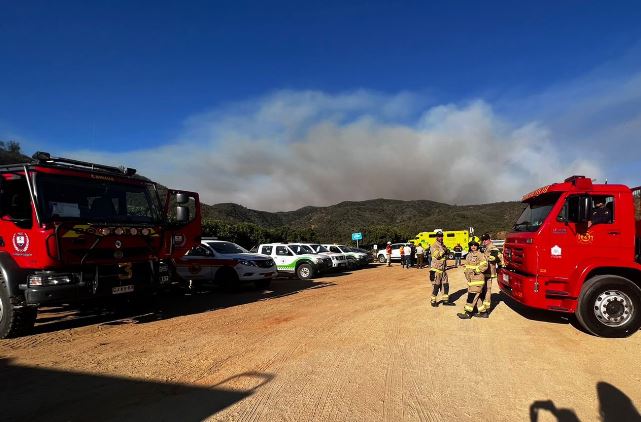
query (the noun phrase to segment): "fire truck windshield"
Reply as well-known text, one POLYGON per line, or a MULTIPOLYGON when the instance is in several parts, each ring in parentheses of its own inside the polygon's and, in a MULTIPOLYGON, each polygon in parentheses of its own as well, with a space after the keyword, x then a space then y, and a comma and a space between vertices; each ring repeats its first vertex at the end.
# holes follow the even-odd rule
POLYGON ((36 181, 37 199, 44 222, 67 220, 110 223, 153 224, 161 221, 160 205, 152 184, 137 185, 98 180, 47 174, 38 174, 36 181))
POLYGON ((513 226, 513 231, 528 232, 534 232, 538 230, 545 220, 559 198, 561 194, 556 192, 539 196, 527 202, 527 206, 523 211, 521 215, 513 226))

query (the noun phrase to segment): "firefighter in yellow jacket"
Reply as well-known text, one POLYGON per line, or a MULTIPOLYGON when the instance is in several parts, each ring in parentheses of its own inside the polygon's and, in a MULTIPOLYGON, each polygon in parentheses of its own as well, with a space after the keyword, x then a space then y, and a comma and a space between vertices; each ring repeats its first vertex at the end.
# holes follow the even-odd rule
POLYGON ((469 251, 465 259, 465 276, 468 282, 468 297, 462 313, 458 313, 457 316, 462 319, 468 319, 472 318, 472 314, 478 301, 478 316, 482 318, 488 318, 487 310, 483 303, 479 301, 486 282, 484 274, 488 267, 488 263, 484 254, 479 251, 479 243, 474 240, 468 243, 469 251))
POLYGON ((487 311, 489 311, 491 306, 491 301, 492 285, 498 278, 498 268, 503 265, 503 257, 501 252, 493 243, 489 233, 485 233, 481 238, 483 244, 484 254, 489 266, 485 272, 485 283, 483 295, 483 304, 487 311))
POLYGON ((442 287, 442 293, 441 300, 443 305, 448 306, 456 306, 449 299, 449 283, 446 270, 447 262, 447 249, 443 243, 443 232, 437 232, 436 237, 436 241, 431 245, 432 261, 429 275, 433 290, 431 298, 431 304, 433 307, 437 307, 439 303, 437 299, 439 291, 442 287))

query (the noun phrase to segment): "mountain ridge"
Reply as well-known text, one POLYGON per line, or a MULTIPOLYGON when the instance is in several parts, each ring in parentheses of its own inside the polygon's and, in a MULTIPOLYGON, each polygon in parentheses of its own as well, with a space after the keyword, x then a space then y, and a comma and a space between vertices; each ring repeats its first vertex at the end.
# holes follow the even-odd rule
POLYGON ((325 207, 308 206, 292 211, 270 212, 251 209, 241 205, 232 203, 223 203, 211 205, 202 204, 203 219, 223 222, 229 224, 253 224, 265 229, 274 229, 285 227, 295 230, 307 229, 314 230, 319 239, 326 241, 348 241, 352 232, 370 233, 369 241, 378 243, 380 237, 390 237, 390 232, 398 232, 402 237, 412 236, 421 231, 431 231, 437 228, 448 230, 459 230, 474 227, 477 233, 489 232, 499 236, 507 232, 522 210, 523 205, 516 201, 509 201, 472 205, 452 205, 429 200, 402 200, 378 198, 364 201, 345 201, 325 207))

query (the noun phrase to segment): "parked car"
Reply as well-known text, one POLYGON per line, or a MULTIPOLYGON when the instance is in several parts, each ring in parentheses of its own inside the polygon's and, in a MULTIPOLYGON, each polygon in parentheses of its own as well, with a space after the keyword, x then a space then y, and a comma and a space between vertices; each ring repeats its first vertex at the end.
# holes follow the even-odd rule
MULTIPOLYGON (((411 243, 394 243, 390 246, 392 246, 391 260, 401 260, 400 250, 400 246, 407 246, 405 245, 411 246, 411 243)), ((378 252, 377 258, 380 263, 386 263, 386 250, 384 246, 381 250, 380 248, 378 252)))
POLYGON ((368 262, 367 253, 355 252, 350 248, 344 245, 334 244, 322 244, 326 248, 331 252, 339 253, 343 253, 347 257, 348 261, 350 267, 361 267, 367 265, 368 262))
POLYGON ((342 253, 332 252, 323 246, 319 244, 309 243, 304 243, 317 253, 323 256, 328 256, 332 261, 332 265, 333 269, 337 271, 343 269, 347 268, 347 264, 348 264, 346 255, 342 253))
POLYGON ((254 283, 257 288, 267 288, 278 272, 275 261, 269 256, 252 253, 232 242, 203 238, 201 243, 190 250, 181 258, 173 261, 175 272, 181 282, 191 289, 198 287, 205 287, 215 284, 230 287, 244 283, 254 283))
POLYGON ((328 269, 332 267, 331 258, 321 256, 316 253, 308 246, 300 244, 271 243, 269 244, 261 244, 257 249, 259 253, 271 256, 275 262, 280 275, 295 275, 302 280, 308 280, 328 269))

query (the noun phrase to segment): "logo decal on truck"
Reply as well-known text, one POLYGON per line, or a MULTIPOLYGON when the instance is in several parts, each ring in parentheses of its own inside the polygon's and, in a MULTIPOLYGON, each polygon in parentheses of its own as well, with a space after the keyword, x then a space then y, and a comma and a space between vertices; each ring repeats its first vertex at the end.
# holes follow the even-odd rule
POLYGON ((12 240, 13 245, 15 250, 19 252, 25 252, 27 251, 29 247, 29 243, 30 243, 28 234, 27 234, 23 232, 16 232, 18 233, 14 233, 12 240))
POLYGON ((577 239, 580 243, 585 244, 592 244, 594 239, 593 235, 591 233, 587 232, 585 233, 578 233, 577 235, 577 239))
POLYGON ((556 245, 551 248, 551 253, 552 257, 556 258, 560 258, 562 255, 562 248, 557 245, 556 245))

